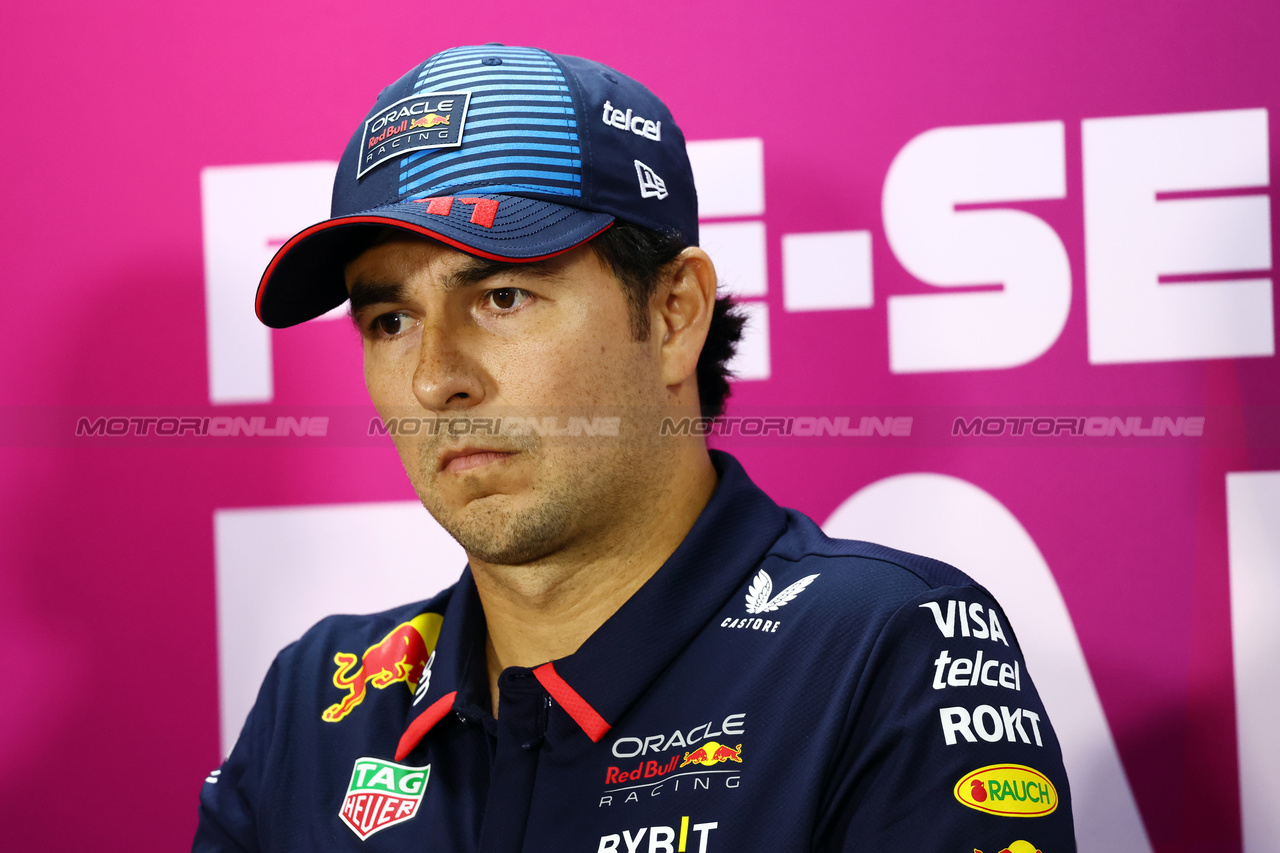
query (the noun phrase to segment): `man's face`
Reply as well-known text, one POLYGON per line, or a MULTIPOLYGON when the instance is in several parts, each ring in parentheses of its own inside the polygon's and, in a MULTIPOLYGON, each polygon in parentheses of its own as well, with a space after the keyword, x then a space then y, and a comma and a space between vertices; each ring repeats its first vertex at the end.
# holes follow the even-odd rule
POLYGON ((653 426, 667 394, 661 380, 660 341, 634 341, 625 293, 590 248, 581 247, 544 263, 498 267, 432 242, 409 237, 373 246, 345 268, 354 319, 363 337, 366 384, 383 420, 394 418, 504 418, 555 418, 562 428, 570 417, 622 417, 618 438, 494 434, 479 429, 397 434, 394 441, 421 502, 472 556, 493 564, 517 565, 602 539, 659 488, 653 473, 663 465, 653 426))

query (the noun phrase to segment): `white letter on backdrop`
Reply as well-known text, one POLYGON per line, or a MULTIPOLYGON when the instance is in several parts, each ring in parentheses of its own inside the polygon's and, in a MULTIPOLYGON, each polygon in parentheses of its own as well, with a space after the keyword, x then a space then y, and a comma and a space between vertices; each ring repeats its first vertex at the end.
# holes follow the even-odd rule
POLYGON ((1067 252, 1055 231, 1041 219, 1026 212, 1004 209, 956 210, 955 205, 1065 198, 1064 126, 1060 121, 932 129, 916 137, 897 154, 886 176, 882 199, 885 234, 898 261, 914 276, 938 288, 1000 284, 1002 289, 963 293, 891 296, 888 301, 890 364, 894 373, 1003 368, 1025 364, 1044 354, 1056 341, 1066 321, 1071 301, 1071 275, 1067 252))
POLYGON ((327 162, 207 167, 201 173, 210 400, 214 404, 271 402, 274 392, 270 330, 258 322, 254 314, 254 298, 260 277, 282 241, 311 224, 327 218, 335 164, 327 162))
POLYGON ((1266 194, 1230 197, 1157 200, 1157 193, 1265 187, 1269 182, 1267 112, 1263 109, 1095 119, 1083 121, 1083 147, 1089 359, 1094 364, 1202 359, 1275 354, 1271 278, 1261 277, 1233 281, 1159 283, 1158 276, 1270 270, 1271 262, 1269 198, 1266 194))

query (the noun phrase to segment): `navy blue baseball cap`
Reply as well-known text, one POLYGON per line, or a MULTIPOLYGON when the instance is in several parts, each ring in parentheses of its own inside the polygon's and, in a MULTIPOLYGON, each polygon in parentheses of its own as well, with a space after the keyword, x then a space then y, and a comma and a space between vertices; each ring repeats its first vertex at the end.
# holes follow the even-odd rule
POLYGON ((280 329, 318 316, 347 300, 343 267, 369 246, 380 227, 389 226, 420 234, 480 258, 527 263, 563 253, 603 232, 618 218, 698 244, 697 197, 683 135, 663 103, 639 82, 596 62, 533 48, 490 45, 454 48, 435 54, 384 90, 350 140, 336 171, 330 218, 296 234, 279 249, 260 280, 255 308, 261 322, 280 329))

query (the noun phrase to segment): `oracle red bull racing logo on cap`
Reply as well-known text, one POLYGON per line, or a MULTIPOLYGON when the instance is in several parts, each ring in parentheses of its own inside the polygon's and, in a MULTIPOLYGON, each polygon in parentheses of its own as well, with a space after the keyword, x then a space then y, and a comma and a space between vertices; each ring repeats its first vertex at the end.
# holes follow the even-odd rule
POLYGON ((348 694, 342 699, 322 712, 322 719, 327 722, 339 722, 364 700, 369 687, 384 689, 397 682, 405 682, 411 694, 415 691, 440 633, 442 617, 434 613, 424 613, 407 622, 400 624, 359 657, 353 653, 339 652, 333 656, 337 669, 332 680, 334 685, 348 694))
POLYGON ((992 814, 1013 817, 1036 817, 1048 815, 1056 810, 1058 803, 1056 788, 1044 774, 1028 766, 1013 764, 1002 764, 982 767, 967 774, 958 781, 954 789, 954 795, 959 802, 971 808, 992 814))
POLYGON ((414 817, 423 797, 430 771, 430 764, 423 767, 410 767, 371 757, 363 757, 356 760, 348 790, 339 814, 344 823, 363 840, 376 832, 414 817))
POLYGON ((416 94, 396 102, 381 110, 367 120, 362 134, 357 171, 357 179, 386 161, 419 150, 461 146, 470 92, 416 94))

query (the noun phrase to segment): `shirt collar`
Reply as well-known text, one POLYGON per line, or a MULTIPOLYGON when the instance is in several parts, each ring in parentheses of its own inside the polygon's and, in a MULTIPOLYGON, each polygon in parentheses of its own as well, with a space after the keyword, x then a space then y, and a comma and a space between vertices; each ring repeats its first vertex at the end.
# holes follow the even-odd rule
POLYGON ((424 691, 417 694, 410 712, 410 722, 400 738, 395 760, 403 760, 433 727, 452 711, 464 716, 483 717, 487 712, 486 705, 488 697, 484 615, 469 565, 448 594, 439 636, 434 650, 429 683, 424 691))
POLYGON ((737 460, 725 453, 710 451, 720 479, 714 494, 681 544, 652 578, 588 639, 575 654, 554 662, 555 671, 610 725, 616 722, 710 621, 754 570, 785 528, 785 511, 753 484, 737 460))
POLYGON ((469 565, 452 589, 444 611, 440 634, 436 645, 432 681, 415 710, 419 712, 446 695, 455 694, 453 708, 463 715, 487 713, 490 706, 485 646, 486 640, 486 625, 483 610, 469 565))
MULTIPOLYGON (((722 452, 710 451, 720 482, 689 533, 661 568, 573 654, 534 671, 544 686, 592 740, 599 740, 715 615, 752 572, 785 528, 785 512, 751 481, 737 460, 722 452)), ((469 566, 449 597, 437 646, 433 676, 397 752, 406 755, 436 723, 452 709, 462 715, 488 715, 489 694, 485 650, 485 620, 469 566)))

